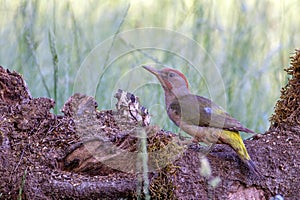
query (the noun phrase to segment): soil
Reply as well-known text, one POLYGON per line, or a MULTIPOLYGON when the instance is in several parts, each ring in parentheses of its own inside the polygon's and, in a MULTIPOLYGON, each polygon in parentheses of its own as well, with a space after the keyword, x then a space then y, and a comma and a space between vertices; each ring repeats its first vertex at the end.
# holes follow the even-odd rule
MULTIPOLYGON (((282 95, 276 105, 271 121, 272 125, 266 133, 256 136, 250 140, 244 141, 250 155, 260 172, 261 176, 252 173, 240 160, 232 149, 225 145, 216 145, 210 153, 206 155, 202 147, 191 144, 189 140, 180 138, 174 133, 140 122, 136 116, 140 107, 137 107, 136 115, 118 110, 97 110, 97 102, 91 97, 80 94, 75 94, 67 101, 62 109, 63 115, 52 114, 51 110, 56 103, 48 98, 32 98, 22 76, 15 72, 11 72, 0 67, 0 182, 0 199, 16 199, 20 197, 24 199, 136 199, 140 197, 145 198, 147 194, 142 193, 143 187, 149 185, 149 194, 152 199, 269 199, 281 196, 285 199, 300 199, 300 180, 299 176, 300 164, 300 51, 296 51, 295 55, 291 59, 291 67, 286 70, 291 77, 288 83, 282 90, 282 95), (147 150, 147 156, 140 155, 147 150)), ((131 97, 128 106, 138 102, 131 97)))

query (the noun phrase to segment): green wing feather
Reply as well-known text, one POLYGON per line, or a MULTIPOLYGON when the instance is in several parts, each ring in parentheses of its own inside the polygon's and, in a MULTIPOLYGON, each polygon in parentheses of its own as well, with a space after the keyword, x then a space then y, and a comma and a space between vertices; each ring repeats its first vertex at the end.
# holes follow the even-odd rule
POLYGON ((201 126, 205 126, 226 129, 224 130, 239 131, 253 133, 253 131, 244 127, 240 122, 232 117, 221 107, 214 103, 210 100, 206 98, 200 96, 194 95, 186 95, 174 101, 170 105, 170 109, 175 110, 178 115, 180 115, 181 120, 185 121, 186 123, 201 126))

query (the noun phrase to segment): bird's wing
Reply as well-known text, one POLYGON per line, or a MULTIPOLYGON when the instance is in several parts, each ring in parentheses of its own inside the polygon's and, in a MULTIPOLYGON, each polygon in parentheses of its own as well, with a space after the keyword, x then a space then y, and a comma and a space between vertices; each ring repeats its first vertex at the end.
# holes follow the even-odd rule
POLYGON ((183 119, 186 123, 196 125, 203 126, 207 126, 211 127, 220 128, 233 131, 240 131, 244 132, 253 133, 253 131, 244 127, 240 122, 232 117, 221 107, 214 103, 210 100, 206 98, 200 96, 194 95, 187 95, 180 98, 173 102, 170 106, 177 110, 177 114, 178 112, 182 121, 183 119))

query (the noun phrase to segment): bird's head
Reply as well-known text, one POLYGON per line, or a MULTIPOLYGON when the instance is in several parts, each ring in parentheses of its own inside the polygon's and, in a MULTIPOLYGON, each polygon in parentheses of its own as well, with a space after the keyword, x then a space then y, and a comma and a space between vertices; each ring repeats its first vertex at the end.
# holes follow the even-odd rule
POLYGON ((167 92, 171 92, 177 96, 182 95, 189 93, 188 81, 187 80, 185 76, 180 72, 174 69, 169 68, 165 68, 161 70, 158 70, 154 68, 147 66, 143 66, 143 68, 144 68, 156 76, 160 82, 166 93, 167 92))

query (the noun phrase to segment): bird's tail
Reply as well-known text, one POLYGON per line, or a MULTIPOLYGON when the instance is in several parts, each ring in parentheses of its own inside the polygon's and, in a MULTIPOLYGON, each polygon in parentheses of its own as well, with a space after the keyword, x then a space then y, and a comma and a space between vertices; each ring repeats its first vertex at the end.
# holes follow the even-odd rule
POLYGON ((256 166, 252 160, 251 159, 249 160, 244 161, 252 172, 254 172, 256 175, 261 176, 261 173, 257 170, 256 166))
POLYGON ((224 131, 221 137, 222 142, 227 144, 231 146, 235 151, 241 159, 248 167, 251 171, 260 176, 261 175, 257 169, 254 163, 251 159, 249 155, 241 137, 239 133, 238 132, 228 131, 224 131))

